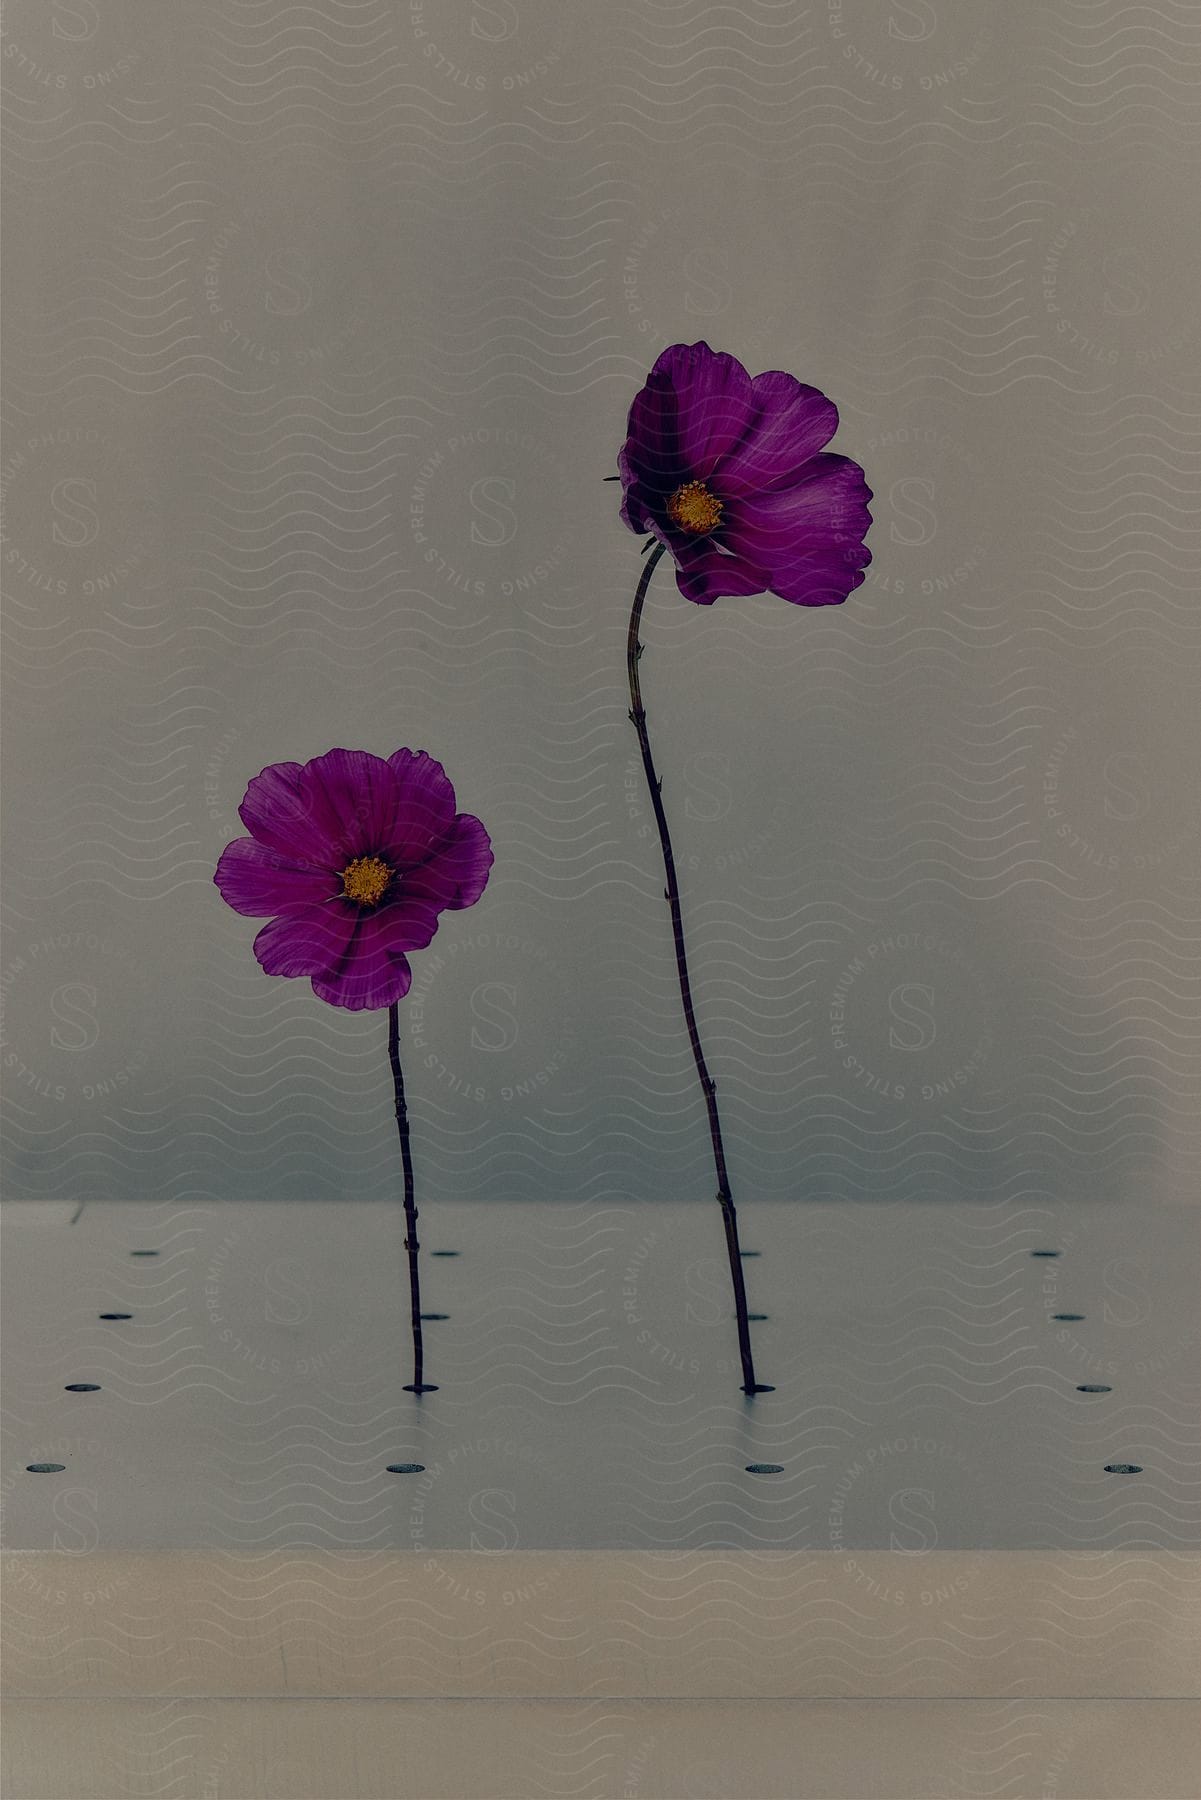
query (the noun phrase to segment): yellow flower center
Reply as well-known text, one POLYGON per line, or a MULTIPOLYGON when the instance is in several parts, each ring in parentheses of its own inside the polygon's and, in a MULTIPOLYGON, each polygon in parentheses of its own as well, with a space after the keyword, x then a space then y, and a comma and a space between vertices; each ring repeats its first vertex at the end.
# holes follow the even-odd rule
POLYGON ((354 858, 341 873, 344 886, 344 896, 364 907, 373 907, 379 903, 387 889, 395 871, 378 856, 367 856, 354 858))
POLYGON ((723 504, 702 481, 692 480, 680 487, 668 498, 667 507, 669 516, 676 525, 689 532, 700 535, 707 534, 716 528, 722 518, 723 504))

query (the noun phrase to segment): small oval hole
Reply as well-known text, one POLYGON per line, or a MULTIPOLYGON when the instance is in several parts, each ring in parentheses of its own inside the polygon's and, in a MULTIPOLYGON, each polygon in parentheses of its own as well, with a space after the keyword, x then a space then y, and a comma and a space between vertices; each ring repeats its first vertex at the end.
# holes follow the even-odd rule
POLYGON ((130 1255, 136 1257, 156 1257, 159 1253, 158 1249, 135 1249, 130 1251, 130 1255))
POLYGON ((58 1463, 43 1462, 26 1465, 27 1472, 42 1473, 61 1472, 65 1470, 65 1465, 58 1463))
POLYGON ((1075 1390, 1082 1393, 1107 1393, 1113 1391, 1111 1386, 1104 1384, 1079 1384, 1075 1390))
POLYGON ((99 1384, 84 1382, 65 1384, 64 1391, 71 1392, 90 1392, 101 1391, 99 1384))
POLYGON ((128 1312, 106 1312, 97 1316, 102 1320, 112 1321, 129 1320, 134 1316, 128 1312))
POLYGON ((758 1474, 777 1474, 783 1472, 783 1465, 772 1463, 751 1463, 745 1466, 747 1472, 758 1474))
POLYGON ((1104 1465, 1105 1472, 1128 1474, 1143 1472, 1142 1466, 1129 1463, 1117 1463, 1104 1465))
POLYGON ((426 1466, 418 1463, 398 1463, 387 1466, 387 1472, 402 1474, 408 1474, 424 1472, 426 1466))

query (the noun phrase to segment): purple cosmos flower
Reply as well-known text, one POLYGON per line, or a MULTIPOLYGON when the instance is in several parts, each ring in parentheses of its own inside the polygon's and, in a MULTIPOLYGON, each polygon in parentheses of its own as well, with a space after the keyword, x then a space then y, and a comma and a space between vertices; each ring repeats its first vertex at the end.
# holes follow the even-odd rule
POLYGON ((752 378, 738 360, 701 342, 664 349, 630 408, 626 440, 617 460, 623 487, 622 518, 635 533, 650 533, 675 558, 678 588, 690 600, 707 606, 720 597, 770 592, 808 607, 841 603, 863 580, 871 555, 862 542, 872 520, 867 506, 872 496, 860 466, 844 456, 820 453, 838 426, 838 410, 826 396, 781 371, 767 371, 752 378))
POLYGON ((412 976, 406 952, 427 947, 436 932, 440 911, 474 905, 484 890, 493 860, 489 838, 478 818, 456 812, 455 792, 441 765, 425 752, 400 748, 386 760, 366 752, 336 748, 304 764, 284 763, 269 766, 250 782, 239 813, 252 836, 233 841, 222 854, 214 878, 224 899, 238 913, 271 919, 254 940, 255 956, 268 975, 310 977, 315 994, 331 1004, 354 1011, 390 1007, 408 992, 412 976))

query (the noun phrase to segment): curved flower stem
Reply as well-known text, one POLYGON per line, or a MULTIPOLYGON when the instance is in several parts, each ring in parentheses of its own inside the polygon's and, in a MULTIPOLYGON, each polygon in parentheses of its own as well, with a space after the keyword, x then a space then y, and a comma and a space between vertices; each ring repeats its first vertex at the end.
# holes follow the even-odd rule
POLYGON ((652 755, 641 694, 638 666, 643 650, 638 635, 644 601, 654 571, 665 550, 660 543, 648 559, 635 594, 628 631, 627 660, 631 706, 629 717, 637 732, 642 760, 659 834, 667 882, 665 897, 670 909, 680 992, 693 1056, 706 1106, 718 1185, 717 1198, 721 1205, 736 1309, 739 1346, 743 1378, 743 1393, 752 1394, 773 1389, 756 1382, 751 1349, 746 1296, 738 1234, 736 1212, 728 1175, 715 1092, 716 1085, 708 1071, 700 1041, 692 1000, 673 848, 661 797, 662 781, 657 776, 652 755))
POLYGON ((418 1264, 417 1211, 414 1200, 414 1180, 405 1089, 399 1056, 399 1005, 394 1002, 389 1009, 388 1049, 395 1094, 395 1112, 400 1140, 404 1175, 404 1203, 406 1223, 405 1248, 408 1254, 412 1330, 414 1351, 414 1375, 412 1384, 406 1384, 405 1391, 417 1392, 436 1391, 435 1387, 423 1383, 423 1344, 418 1264))

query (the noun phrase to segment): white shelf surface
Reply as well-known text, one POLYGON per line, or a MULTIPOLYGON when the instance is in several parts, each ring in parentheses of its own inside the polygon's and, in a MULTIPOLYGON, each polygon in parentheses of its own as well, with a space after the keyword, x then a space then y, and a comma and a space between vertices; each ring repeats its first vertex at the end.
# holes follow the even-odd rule
POLYGON ((1198 1642, 1196 1211, 1184 1207, 742 1204, 740 1218, 759 1376, 776 1390, 749 1400, 740 1393, 718 1208, 712 1204, 463 1205, 430 1198, 421 1208, 422 1276, 431 1395, 412 1396, 401 1209, 361 1203, 7 1205, 3 1210, 5 1662, 15 1721, 9 1791, 35 1799, 99 1793, 78 1744, 108 1759, 113 1795, 458 1795, 640 1795, 1022 1794, 1189 1796, 1198 1642), (727 1715, 742 1772, 736 1778, 714 1745, 688 1760, 709 1725, 727 1715), (1012 1738, 1019 1787, 988 1785, 987 1756, 1012 1738), (891 1788, 861 1785, 890 1730, 896 1742, 891 1788), (399 1742, 423 1746, 403 1779, 394 1770, 399 1742), (843 1745, 845 1786, 823 1786, 843 1745), (481 1741, 494 1743, 490 1769, 471 1763, 481 1741))
POLYGON ((106 1550, 437 1549, 862 1550, 943 1551, 1197 1549, 1198 1210, 1077 1205, 1058 1210, 937 1205, 894 1208, 744 1203, 741 1226, 759 1377, 776 1392, 742 1396, 717 1205, 472 1205, 430 1200, 420 1217, 423 1310, 449 1315, 425 1324, 427 1396, 402 1391, 412 1377, 402 1213, 384 1204, 92 1204, 40 1224, 38 1205, 17 1207, 5 1229, 6 1548, 49 1549, 66 1536, 60 1497, 72 1487, 94 1492, 106 1550), (25 1474, 26 1463, 62 1461, 62 1476, 25 1474), (389 1476, 388 1463, 422 1463, 425 1475, 389 1476), (1108 1474, 1106 1464, 1138 1464, 1139 1475, 1108 1474), (749 1463, 781 1465, 779 1474, 747 1474, 749 1463))

